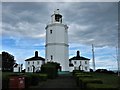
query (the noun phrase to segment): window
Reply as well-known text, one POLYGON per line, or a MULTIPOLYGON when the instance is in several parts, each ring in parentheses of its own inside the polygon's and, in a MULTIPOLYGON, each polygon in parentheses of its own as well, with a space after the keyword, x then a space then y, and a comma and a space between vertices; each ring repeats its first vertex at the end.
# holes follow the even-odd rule
POLYGON ((28 73, 29 71, 29 66, 28 68, 28 73))
POLYGON ((87 64, 87 61, 85 61, 85 64, 87 64))
POLYGON ((87 70, 87 67, 85 67, 85 70, 87 70))
POLYGON ((37 63, 39 66, 39 61, 37 63))
POLYGON ((34 60, 33 63, 34 65, 34 60))
POLYGON ((50 34, 52 34, 52 30, 50 30, 50 34))
POLYGON ((53 60, 53 56, 51 54, 51 60, 53 60))
POLYGON ((74 64, 76 64, 76 61, 74 61, 74 64))
POLYGON ((57 22, 61 22, 62 24, 62 16, 60 15, 55 15, 55 21, 57 22))
POLYGON ((61 17, 57 16, 56 15, 55 19, 58 23, 59 22, 59 18, 61 17))
POLYGON ((31 62, 28 62, 28 66, 30 63, 31 62))

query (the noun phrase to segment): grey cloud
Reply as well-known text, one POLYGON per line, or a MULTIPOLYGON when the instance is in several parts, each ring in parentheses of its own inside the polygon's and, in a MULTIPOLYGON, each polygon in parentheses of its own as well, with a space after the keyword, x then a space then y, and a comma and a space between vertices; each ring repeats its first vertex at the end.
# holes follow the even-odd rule
POLYGON ((46 3, 40 2, 32 3, 24 2, 22 3, 4 3, 2 4, 3 8, 2 19, 3 17, 3 24, 6 23, 3 28, 4 31, 2 32, 12 32, 20 34, 25 37, 27 36, 33 38, 32 36, 38 35, 39 37, 38 33, 41 34, 45 33, 45 26, 50 20, 51 17, 50 17, 54 10, 58 8, 60 9, 63 16, 63 22, 69 25, 69 41, 75 43, 87 44, 88 45, 93 43, 93 42, 98 46, 113 46, 117 41, 117 26, 118 20, 117 3, 112 3, 108 2, 108 3, 93 2, 87 3, 89 2, 83 3, 75 3, 71 2, 63 3, 46 3), (21 25, 18 24, 21 23, 21 25), (22 29, 19 28, 21 27, 22 29))
POLYGON ((46 16, 48 13, 47 3, 30 3, 28 2, 24 3, 26 2, 20 3, 21 2, 17 3, 19 2, 15 3, 4 3, 2 4, 3 8, 3 15, 2 13, 3 22, 13 23, 14 24, 18 22, 25 21, 31 23, 35 23, 42 22, 42 23, 47 20, 47 16, 46 16))
POLYGON ((71 13, 72 11, 75 12, 71 14, 67 13, 66 14, 68 15, 68 19, 67 17, 65 18, 69 20, 67 21, 75 24, 75 25, 84 26, 86 25, 87 28, 87 26, 91 26, 91 27, 84 29, 86 30, 81 30, 81 28, 75 28, 75 26, 70 30, 74 34, 71 34, 70 39, 71 42, 75 41, 79 43, 88 44, 90 44, 95 43, 97 47, 98 46, 112 46, 117 44, 117 27, 118 20, 117 3, 83 3, 81 4, 80 2, 80 5, 73 5, 73 9, 72 7, 70 10, 71 13), (73 29, 75 31, 72 31, 73 29), (69 18, 71 17, 72 19, 69 18))

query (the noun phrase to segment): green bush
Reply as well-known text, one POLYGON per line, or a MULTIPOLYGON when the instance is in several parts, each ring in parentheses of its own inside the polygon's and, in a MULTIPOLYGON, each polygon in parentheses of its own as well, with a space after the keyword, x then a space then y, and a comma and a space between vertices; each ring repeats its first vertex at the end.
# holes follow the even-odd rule
POLYGON ((92 78, 92 75, 86 75, 80 74, 82 75, 76 75, 76 79, 75 77, 77 86, 80 86, 81 82, 81 77, 82 79, 85 78, 92 78))
POLYGON ((5 87, 6 89, 9 88, 9 80, 11 75, 17 75, 15 73, 9 72, 3 72, 2 75, 2 86, 3 90, 5 87))
POLYGON ((48 62, 50 63, 47 63, 41 66, 41 72, 47 74, 48 76, 48 78, 54 78, 58 76, 58 72, 59 64, 52 62, 48 62))
POLYGON ((31 84, 32 86, 32 77, 29 75, 24 75, 25 79, 25 88, 28 88, 31 84))
POLYGON ((86 85, 86 90, 118 90, 118 88, 110 85, 102 84, 94 84, 96 83, 92 84, 94 83, 90 83, 86 85))
POLYGON ((79 75, 84 75, 84 73, 78 73, 78 72, 74 74, 74 78, 75 77, 79 75))
POLYGON ((104 83, 99 79, 89 78, 79 78, 79 83, 81 84, 81 88, 86 88, 86 85, 89 83, 93 83, 100 84, 104 83))
POLYGON ((74 77, 75 73, 82 73, 84 71, 77 70, 73 70, 72 74, 73 74, 74 77))
POLYGON ((40 81, 46 81, 47 79, 47 74, 39 74, 40 81))
POLYGON ((9 76, 6 76, 2 77, 2 89, 4 89, 7 88, 5 89, 9 88, 9 76))
POLYGON ((38 84, 40 80, 39 78, 39 74, 33 73, 26 73, 25 76, 26 80, 25 78, 26 86, 34 85, 38 85, 38 84))

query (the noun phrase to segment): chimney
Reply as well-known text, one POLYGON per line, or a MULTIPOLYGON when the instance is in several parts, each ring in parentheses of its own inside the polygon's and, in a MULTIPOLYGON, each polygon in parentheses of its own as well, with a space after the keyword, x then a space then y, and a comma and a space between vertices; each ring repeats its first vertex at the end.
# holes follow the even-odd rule
POLYGON ((77 57, 80 57, 80 53, 81 52, 77 51, 77 57))
POLYGON ((35 57, 38 57, 38 51, 35 51, 35 57))

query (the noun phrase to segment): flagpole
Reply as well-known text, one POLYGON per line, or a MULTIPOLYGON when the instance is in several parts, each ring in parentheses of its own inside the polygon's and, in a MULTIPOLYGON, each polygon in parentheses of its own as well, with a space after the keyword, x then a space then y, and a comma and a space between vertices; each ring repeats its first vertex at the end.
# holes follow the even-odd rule
POLYGON ((118 57, 119 59, 118 55, 119 57, 118 53, 118 49, 116 45, 116 56, 118 68, 118 76, 120 76, 120 71, 119 73, 120 69, 120 63, 118 57))
POLYGON ((92 50, 93 62, 93 71, 95 71, 95 62, 94 51, 94 45, 92 43, 92 50))

